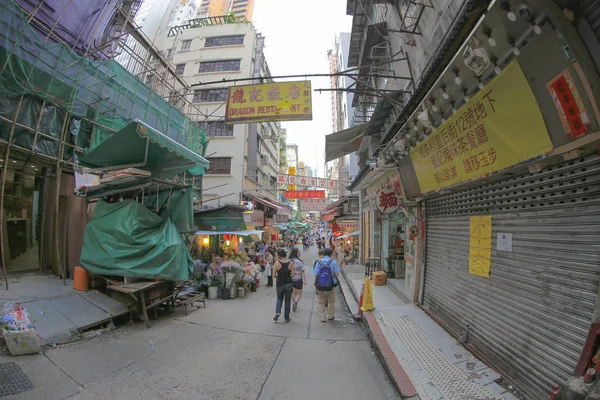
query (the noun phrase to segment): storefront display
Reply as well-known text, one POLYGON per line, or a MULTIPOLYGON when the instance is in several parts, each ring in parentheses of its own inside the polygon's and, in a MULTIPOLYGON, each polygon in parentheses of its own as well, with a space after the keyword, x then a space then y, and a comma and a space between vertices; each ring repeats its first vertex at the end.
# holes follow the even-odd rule
POLYGON ((404 221, 404 214, 401 209, 389 214, 388 243, 388 269, 393 272, 393 276, 389 276, 398 279, 403 279, 405 274, 404 257, 405 230, 404 221))

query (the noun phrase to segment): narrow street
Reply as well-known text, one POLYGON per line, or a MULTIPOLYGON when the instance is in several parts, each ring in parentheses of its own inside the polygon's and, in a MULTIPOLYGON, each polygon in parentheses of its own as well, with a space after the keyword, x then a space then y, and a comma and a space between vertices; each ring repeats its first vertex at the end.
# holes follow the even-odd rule
MULTIPOLYGON (((186 318, 181 310, 152 322, 151 329, 145 329, 141 323, 120 327, 114 331, 69 345, 47 350, 45 355, 13 357, 9 360, 18 363, 35 386, 33 390, 9 398, 14 399, 212 399, 394 399, 398 398, 371 348, 361 327, 352 321, 341 294, 337 292, 336 321, 324 323, 319 322, 314 286, 308 284, 297 312, 292 314, 292 323, 273 323, 275 289, 263 287, 241 299, 208 301, 207 309, 193 310, 186 318)), ((313 247, 303 258, 308 266, 314 263, 316 251, 313 247)))

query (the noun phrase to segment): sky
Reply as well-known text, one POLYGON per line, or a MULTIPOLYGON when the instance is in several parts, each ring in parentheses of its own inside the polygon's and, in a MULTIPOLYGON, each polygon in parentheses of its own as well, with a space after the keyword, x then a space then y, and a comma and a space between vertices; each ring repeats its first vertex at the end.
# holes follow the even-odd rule
MULTIPOLYGON (((346 15, 346 0, 256 0, 252 19, 257 31, 265 36, 265 57, 272 75, 308 74, 315 73, 329 73, 327 50, 333 49, 336 35, 342 32, 350 32, 352 18, 346 15)), ((324 149, 325 135, 332 133, 331 111, 331 92, 312 92, 313 109, 313 121, 282 122, 282 127, 287 129, 287 142, 299 144, 299 160, 312 167, 317 169, 317 176, 324 176, 324 149)), ((330 87, 329 77, 310 77, 313 89, 330 87)))

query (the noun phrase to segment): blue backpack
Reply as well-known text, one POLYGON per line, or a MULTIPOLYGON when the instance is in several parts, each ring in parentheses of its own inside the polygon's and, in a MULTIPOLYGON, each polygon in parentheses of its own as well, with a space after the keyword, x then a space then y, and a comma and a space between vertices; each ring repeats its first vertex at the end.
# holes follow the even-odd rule
POLYGON ((321 268, 320 268, 315 280, 315 285, 317 290, 326 291, 331 291, 334 286, 333 271, 330 265, 332 261, 331 259, 325 264, 320 260, 317 261, 321 268))

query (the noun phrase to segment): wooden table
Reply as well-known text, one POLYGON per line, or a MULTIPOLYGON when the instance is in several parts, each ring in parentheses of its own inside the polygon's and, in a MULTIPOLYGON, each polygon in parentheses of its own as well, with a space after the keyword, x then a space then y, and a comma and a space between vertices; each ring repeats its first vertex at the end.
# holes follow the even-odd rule
POLYGON ((148 305, 146 303, 145 292, 161 285, 165 285, 166 281, 155 281, 151 282, 145 281, 144 282, 124 283, 116 283, 107 287, 107 290, 128 294, 140 305, 144 321, 147 328, 149 325, 148 310, 173 298, 173 293, 165 297, 162 297, 148 305))

